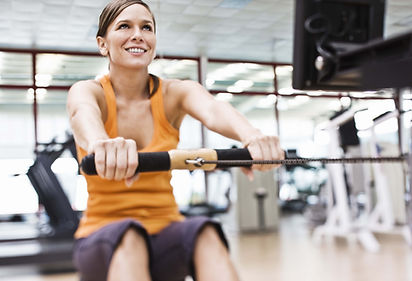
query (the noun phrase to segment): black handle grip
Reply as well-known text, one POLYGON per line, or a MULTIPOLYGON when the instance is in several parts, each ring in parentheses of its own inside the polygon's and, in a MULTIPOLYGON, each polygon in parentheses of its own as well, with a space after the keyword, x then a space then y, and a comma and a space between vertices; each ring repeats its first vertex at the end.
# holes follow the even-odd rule
MULTIPOLYGON (((216 149, 217 156, 218 160, 252 160, 252 158, 248 149, 246 148, 237 148, 233 149, 216 149)), ((218 164, 217 163, 216 168, 222 168, 229 167, 226 165, 218 164)), ((250 168, 250 165, 236 165, 239 166, 249 166, 250 168)))
MULTIPOLYGON (((138 152, 138 158, 139 164, 135 174, 142 172, 166 171, 170 170, 170 157, 168 152, 138 152)), ((95 158, 94 154, 89 154, 83 158, 80 166, 84 173, 88 175, 97 175, 95 163, 95 158)))
MULTIPOLYGON (((135 173, 142 172, 167 171, 171 169, 171 162, 173 162, 169 153, 166 151, 164 152, 139 152, 138 157, 139 165, 135 173)), ((247 148, 242 148, 240 149, 216 149, 217 159, 220 160, 253 160, 247 148)), ((83 158, 81 164, 81 168, 85 174, 91 175, 95 175, 98 173, 96 171, 94 154, 90 154, 83 158)), ((222 164, 217 163, 216 168, 226 168, 229 166, 222 164)), ((249 164, 237 164, 236 166, 252 166, 249 164)))

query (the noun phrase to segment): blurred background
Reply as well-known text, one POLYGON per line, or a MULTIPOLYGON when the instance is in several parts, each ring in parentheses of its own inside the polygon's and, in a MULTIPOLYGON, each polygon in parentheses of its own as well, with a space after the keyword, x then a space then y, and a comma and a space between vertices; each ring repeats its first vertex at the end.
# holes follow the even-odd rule
MULTIPOLYGON (((75 81, 95 78, 107 73, 108 61, 98 54, 95 37, 99 13, 108 1, 102 0, 0 0, 0 240, 0 279, 11 280, 79 280, 70 260, 72 232, 81 213, 86 208, 87 192, 83 176, 79 174, 66 108, 67 91, 75 81), (60 208, 49 202, 60 202, 60 208)), ((295 0, 148 0, 157 22, 157 57, 150 66, 150 72, 162 78, 190 79, 201 82, 217 99, 229 102, 255 126, 267 134, 279 136, 282 148, 292 157, 396 156, 409 151, 411 92, 408 87, 375 89, 366 91, 294 89, 292 85, 294 41, 295 0), (338 116, 344 116, 344 120, 336 125, 338 116)), ((271 173, 257 173, 255 181, 249 182, 236 168, 205 173, 201 171, 173 171, 172 183, 177 201, 185 215, 205 214, 221 220, 233 246, 232 255, 245 280, 366 280, 374 267, 374 280, 412 280, 409 222, 407 209, 409 200, 408 167, 404 163, 344 165, 338 179, 332 176, 336 171, 320 163, 284 166, 271 173), (336 187, 345 185, 345 196, 336 195, 336 187)), ((186 117, 180 131, 180 148, 231 148, 242 144, 208 131, 196 120, 186 117)), ((388 38, 410 31, 412 24, 412 2, 408 0, 387 0, 385 5, 383 37, 388 38)), ((365 4, 374 1, 346 1, 365 4)))

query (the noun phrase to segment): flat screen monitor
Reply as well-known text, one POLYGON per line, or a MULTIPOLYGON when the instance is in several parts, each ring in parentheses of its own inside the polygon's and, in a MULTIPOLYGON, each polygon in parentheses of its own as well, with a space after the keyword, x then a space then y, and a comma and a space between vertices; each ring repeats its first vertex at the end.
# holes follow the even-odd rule
POLYGON ((295 0, 295 20, 293 62, 293 88, 301 90, 332 90, 341 91, 360 90, 357 84, 353 82, 357 78, 350 75, 340 75, 340 79, 334 79, 340 63, 335 59, 341 54, 353 50, 370 42, 383 38, 385 6, 385 0, 295 0))

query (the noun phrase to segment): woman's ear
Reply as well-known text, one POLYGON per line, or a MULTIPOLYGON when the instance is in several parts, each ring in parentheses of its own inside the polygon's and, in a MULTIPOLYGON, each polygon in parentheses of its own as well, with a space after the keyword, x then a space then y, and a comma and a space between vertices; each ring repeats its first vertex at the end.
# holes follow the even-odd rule
POLYGON ((106 56, 108 55, 108 51, 106 42, 104 38, 100 36, 99 36, 96 38, 98 47, 101 54, 101 55, 106 56))

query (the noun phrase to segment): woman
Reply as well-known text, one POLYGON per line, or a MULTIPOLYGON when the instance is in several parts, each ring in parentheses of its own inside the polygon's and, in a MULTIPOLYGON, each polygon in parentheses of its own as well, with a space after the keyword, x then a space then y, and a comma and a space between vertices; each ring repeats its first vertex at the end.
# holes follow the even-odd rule
MULTIPOLYGON (((87 208, 76 233, 74 260, 83 280, 155 280, 182 281, 188 274, 199 280, 239 280, 238 276, 230 259, 225 238, 219 224, 205 217, 185 218, 180 214, 172 192, 170 172, 159 172, 143 173, 135 177, 133 173, 138 165, 137 151, 167 151, 176 148, 179 140, 179 127, 187 114, 197 119, 210 129, 222 135, 242 142, 249 150, 253 159, 279 159, 284 156, 276 137, 265 136, 227 103, 217 101, 197 82, 166 79, 162 80, 148 73, 148 66, 155 57, 156 38, 155 33, 155 20, 148 6, 140 0, 114 0, 107 5, 100 16, 99 29, 96 37, 100 53, 109 59, 109 74, 96 81, 79 81, 71 87, 68 97, 68 111, 80 158, 94 152, 97 176, 86 176, 89 195, 87 208)), ((258 166, 253 169, 266 170, 275 166, 258 166)), ((250 170, 246 170, 249 177, 254 173, 250 170)))

